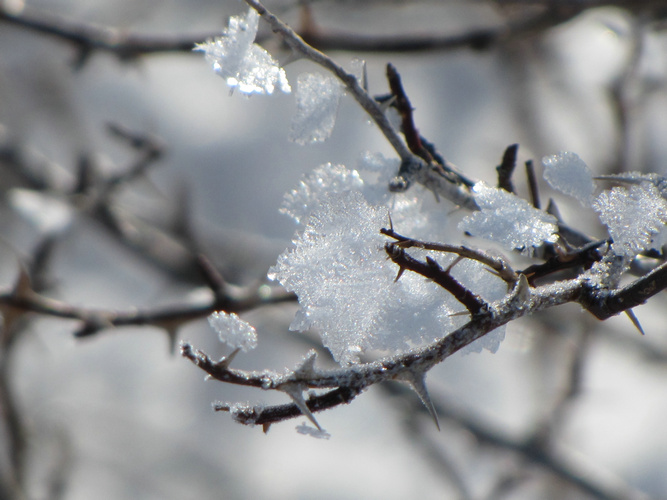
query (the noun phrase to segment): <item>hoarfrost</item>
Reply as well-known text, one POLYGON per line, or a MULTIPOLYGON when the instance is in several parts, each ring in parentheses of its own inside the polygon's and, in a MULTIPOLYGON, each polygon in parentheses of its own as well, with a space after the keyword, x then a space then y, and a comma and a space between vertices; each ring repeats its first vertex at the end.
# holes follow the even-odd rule
POLYGON ((270 270, 269 277, 278 280, 287 290, 296 292, 301 307, 290 328, 300 331, 315 327, 336 360, 343 364, 357 363, 359 355, 370 350, 400 352, 443 336, 452 325, 448 315, 453 311, 447 304, 452 300, 442 288, 411 273, 407 273, 398 282, 394 282, 397 270, 395 265, 387 259, 384 249, 385 238, 378 232, 388 221, 388 209, 384 207, 370 205, 359 190, 329 195, 308 218, 304 229, 294 242, 294 246, 280 256, 276 265, 270 270))
POLYGON ((310 173, 305 175, 299 183, 297 187, 286 194, 280 211, 292 217, 297 223, 301 223, 321 201, 323 197, 333 194, 354 190, 359 190, 363 187, 364 183, 356 170, 350 170, 342 165, 334 165, 328 163, 318 167, 310 173))
POLYGON ((546 156, 541 160, 544 167, 544 177, 551 187, 578 200, 583 206, 590 207, 593 193, 595 187, 591 170, 579 156, 571 152, 560 152, 556 155, 546 156))
POLYGON ((297 144, 304 145, 324 141, 330 137, 334 126, 339 103, 342 92, 342 87, 335 77, 318 73, 305 73, 298 76, 296 95, 297 112, 292 121, 289 139, 297 144))
MULTIPOLYGON (((387 207, 396 226, 400 228, 410 228, 410 236, 417 238, 437 239, 445 236, 448 219, 448 207, 445 201, 438 203, 433 200, 431 196, 424 196, 423 189, 416 188, 406 193, 392 193, 388 191, 387 184, 399 167, 400 161, 396 159, 388 159, 379 154, 366 153, 360 160, 356 171, 341 165, 324 164, 304 176, 296 188, 286 193, 280 211, 290 216, 299 224, 304 224, 309 214, 329 196, 341 193, 355 191, 361 192, 370 205, 387 207)), ((389 223, 387 218, 382 225, 389 223)))
POLYGON ((257 336, 256 329, 233 313, 229 314, 225 312, 214 312, 208 318, 210 326, 218 333, 220 340, 228 345, 233 349, 240 349, 246 352, 257 347, 257 336))
POLYGON ((656 186, 648 181, 640 184, 631 186, 627 189, 623 187, 616 187, 608 191, 604 191, 593 203, 593 208, 599 213, 600 219, 608 228, 613 241, 612 248, 615 254, 628 257, 632 257, 649 247, 653 238, 663 230, 667 220, 667 203, 656 186))
POLYGON ((504 190, 490 187, 480 181, 473 188, 475 198, 480 210, 464 218, 458 226, 462 231, 466 231, 473 235, 497 242, 512 250, 517 249, 530 254, 533 248, 539 246, 545 242, 554 242, 557 237, 557 220, 552 216, 531 206, 528 202, 504 190))
POLYGON ((211 63, 214 71, 224 78, 227 84, 232 90, 237 88, 241 93, 249 95, 253 93, 266 94, 272 94, 276 87, 286 93, 290 93, 291 89, 286 76, 285 70, 280 67, 278 63, 266 50, 254 43, 257 32, 259 20, 259 15, 254 9, 250 9, 246 16, 230 17, 228 29, 223 30, 223 36, 195 45, 194 51, 203 51, 207 61, 211 63))

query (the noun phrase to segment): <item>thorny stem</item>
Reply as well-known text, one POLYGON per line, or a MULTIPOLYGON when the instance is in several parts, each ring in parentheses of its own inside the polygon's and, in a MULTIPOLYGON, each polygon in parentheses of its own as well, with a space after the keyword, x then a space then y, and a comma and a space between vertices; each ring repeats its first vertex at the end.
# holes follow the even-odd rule
POLYGON ((380 233, 397 240, 396 245, 402 248, 420 248, 428 250, 451 253, 473 260, 477 261, 487 266, 497 273, 499 277, 508 283, 514 285, 518 279, 517 275, 512 269, 509 264, 501 259, 493 257, 480 250, 473 249, 463 246, 452 245, 440 243, 426 242, 413 239, 398 233, 392 228, 381 228, 380 233))
POLYGON ((307 43, 291 28, 269 11, 258 0, 245 0, 247 4, 257 11, 261 16, 294 52, 301 55, 332 72, 345 86, 347 90, 375 123, 401 159, 401 167, 398 177, 389 185, 392 191, 403 191, 408 189, 412 178, 438 195, 442 195, 456 204, 474 210, 477 206, 466 184, 460 175, 453 175, 438 164, 426 164, 424 160, 412 152, 392 126, 381 107, 376 101, 360 84, 355 76, 348 73, 332 59, 307 43))
MULTIPOLYGON (((304 388, 321 389, 347 389, 349 398, 342 398, 338 404, 347 403, 366 388, 383 381, 397 379, 407 375, 424 374, 434 366, 489 332, 518 318, 549 308, 576 301, 600 319, 604 319, 643 303, 649 298, 667 287, 667 262, 650 273, 627 286, 617 290, 602 290, 583 276, 532 288, 523 274, 509 295, 494 304, 480 304, 471 298, 468 307, 473 316, 469 322, 435 342, 423 348, 377 361, 334 370, 299 369, 282 374, 270 371, 250 372, 229 368, 226 359, 216 362, 200 351, 196 351, 187 343, 181 344, 181 353, 214 379, 234 384, 281 391, 284 387, 297 385, 304 388)), ((298 407, 293 404, 281 406, 280 412, 272 407, 262 408, 237 408, 234 412, 234 419, 242 424, 255 425, 260 417, 265 425, 301 415, 298 407), (274 416, 269 419, 264 412, 274 416)), ((322 405, 317 404, 318 396, 311 396, 307 403, 312 412, 316 412, 338 405, 327 399, 330 404, 322 405)), ((422 269, 414 269, 421 273, 422 269)))
POLYGON ((415 272, 423 276, 439 285, 455 297, 470 313, 474 317, 482 311, 488 309, 486 302, 465 287, 450 275, 449 270, 443 270, 434 259, 428 258, 425 263, 408 255, 402 247, 396 244, 389 243, 385 245, 385 250, 391 260, 399 266, 399 272, 397 280, 405 269, 415 272))
POLYGON ((409 149, 416 155, 420 157, 428 163, 434 162, 433 156, 423 145, 418 131, 415 125, 413 117, 413 109, 408 97, 404 90, 399 73, 392 64, 387 64, 386 72, 391 92, 395 99, 394 105, 397 109, 401 118, 401 130, 407 143, 409 149))
POLYGON ((285 42, 294 52, 303 56, 330 71, 344 84, 347 90, 373 120, 400 157, 402 161, 421 162, 411 152, 391 125, 380 106, 370 94, 364 90, 355 76, 348 73, 339 65, 328 56, 306 43, 295 31, 269 11, 258 0, 245 0, 248 5, 257 11, 260 15, 285 42))
MULTIPOLYGON (((370 386, 386 380, 398 378, 405 373, 424 373, 440 362, 494 329, 520 317, 551 307, 577 300, 584 289, 584 281, 576 279, 527 290, 518 285, 513 293, 501 301, 479 312, 474 319, 429 346, 404 354, 369 363, 333 370, 315 370, 311 373, 303 373, 298 370, 282 374, 270 371, 250 372, 228 368, 224 361, 216 362, 200 351, 195 351, 190 344, 185 343, 181 344, 181 353, 214 379, 224 382, 261 388, 265 390, 279 390, 287 384, 301 384, 306 388, 348 388, 357 393, 370 386)), ((255 412, 246 416, 242 410, 234 416, 237 421, 248 424, 257 422, 255 412)), ((296 411, 294 416, 300 415, 296 411)))
POLYGON ((255 291, 238 298, 220 295, 203 302, 146 310, 111 311, 90 309, 71 305, 45 296, 32 291, 20 294, 12 292, 0 294, 0 309, 9 308, 16 313, 36 313, 56 317, 81 321, 83 325, 75 335, 80 337, 94 334, 105 328, 127 326, 153 325, 171 331, 186 322, 206 316, 214 311, 241 312, 265 305, 296 300, 294 295, 286 292, 276 291, 268 296, 262 296, 255 291))

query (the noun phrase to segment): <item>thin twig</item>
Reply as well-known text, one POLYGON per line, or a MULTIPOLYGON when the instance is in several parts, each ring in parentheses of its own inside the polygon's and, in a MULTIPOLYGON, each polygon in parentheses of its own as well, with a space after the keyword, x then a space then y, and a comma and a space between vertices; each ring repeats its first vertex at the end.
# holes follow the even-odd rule
POLYGON ((511 193, 515 193, 511 178, 516 165, 518 149, 518 144, 514 144, 507 147, 505 151, 500 165, 496 167, 498 178, 498 188, 500 188, 511 193))

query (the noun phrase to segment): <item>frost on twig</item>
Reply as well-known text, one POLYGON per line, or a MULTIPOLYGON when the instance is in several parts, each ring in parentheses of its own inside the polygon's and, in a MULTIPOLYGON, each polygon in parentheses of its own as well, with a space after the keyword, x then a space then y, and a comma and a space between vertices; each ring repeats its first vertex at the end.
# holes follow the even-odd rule
POLYGON ((291 91, 285 72, 278 63, 265 49, 254 43, 258 28, 259 14, 251 8, 245 16, 231 17, 229 21, 229 27, 223 31, 223 36, 212 39, 200 44, 196 44, 194 50, 205 52, 206 60, 211 63, 214 71, 224 78, 228 86, 233 90, 238 88, 241 93, 249 95, 253 93, 266 94, 272 94, 276 87, 287 94, 291 91))
POLYGON ((292 324, 291 329, 305 330, 315 326, 336 360, 344 364, 356 362, 361 353, 373 350, 389 352, 404 351, 410 347, 432 340, 450 328, 451 302, 437 285, 412 277, 397 284, 393 283, 396 271, 383 252, 384 239, 378 230, 388 219, 386 207, 371 206, 360 191, 353 191, 327 196, 305 222, 305 229, 297 236, 294 247, 280 256, 276 265, 270 270, 270 277, 279 280, 286 289, 297 293, 301 307, 292 324), (414 310, 422 311, 415 318, 414 310))
POLYGON ((465 218, 459 225, 460 229, 469 233, 501 244, 511 250, 519 250, 525 253, 530 254, 538 247, 547 242, 556 242, 558 231, 557 220, 552 216, 531 206, 528 202, 502 189, 489 187, 484 182, 479 182, 474 186, 475 200, 481 210, 465 218))
POLYGON ((623 187, 616 187, 608 191, 604 191, 593 203, 593 207, 600 215, 601 221, 608 226, 610 234, 613 240, 612 249, 615 254, 631 258, 649 247, 653 238, 664 229, 667 219, 667 202, 654 184, 647 182, 639 184, 633 184, 627 189, 623 187))
POLYGON ((229 314, 223 311, 213 313, 207 318, 210 325, 218 334, 222 342, 225 343, 235 350, 240 349, 245 352, 255 348, 257 345, 257 334, 255 328, 246 322, 242 320, 234 313, 229 314))

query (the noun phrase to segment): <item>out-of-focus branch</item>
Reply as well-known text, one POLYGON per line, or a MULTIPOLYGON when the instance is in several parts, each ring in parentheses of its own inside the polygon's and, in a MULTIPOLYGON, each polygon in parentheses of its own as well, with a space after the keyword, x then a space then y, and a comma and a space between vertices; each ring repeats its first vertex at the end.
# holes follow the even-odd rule
MULTIPOLYGON (((434 407, 443 421, 464 429, 475 437, 480 444, 501 450, 516 455, 527 465, 537 467, 553 475, 573 487, 594 498, 602 500, 647 500, 649 497, 618 480, 597 473, 587 464, 576 463, 565 453, 559 453, 546 443, 536 441, 530 437, 523 439, 511 436, 479 418, 438 397, 433 397, 434 407)), ((405 418, 414 421, 425 413, 418 400, 407 396, 408 389, 404 385, 392 384, 383 384, 379 386, 389 396, 401 396, 401 404, 405 410, 405 418), (406 407, 406 400, 411 405, 406 407)), ((416 434, 423 436, 426 431, 422 426, 416 434)), ((429 435, 428 440, 438 439, 429 435)))
POLYGON ((81 325, 75 334, 80 337, 94 334, 104 329, 125 326, 155 326, 163 329, 172 334, 184 324, 190 321, 204 317, 216 311, 240 313, 266 305, 294 301, 295 296, 280 289, 263 287, 241 290, 235 293, 213 294, 210 298, 196 302, 179 304, 151 309, 133 309, 126 311, 117 311, 94 309, 76 306, 42 295, 30 289, 15 289, 0 294, 0 311, 5 312, 10 311, 12 315, 21 315, 31 313, 79 321, 81 325))
POLYGON ((73 45, 78 51, 75 66, 79 68, 83 66, 93 52, 98 51, 112 53, 121 60, 126 61, 135 59, 140 56, 157 53, 172 52, 191 52, 195 44, 210 37, 215 36, 219 33, 205 33, 197 35, 165 36, 153 36, 129 33, 120 29, 108 27, 103 27, 78 21, 72 21, 65 18, 44 12, 25 8, 18 12, 13 12, 4 4, 0 4, 0 23, 5 23, 17 26, 65 41, 73 45))

